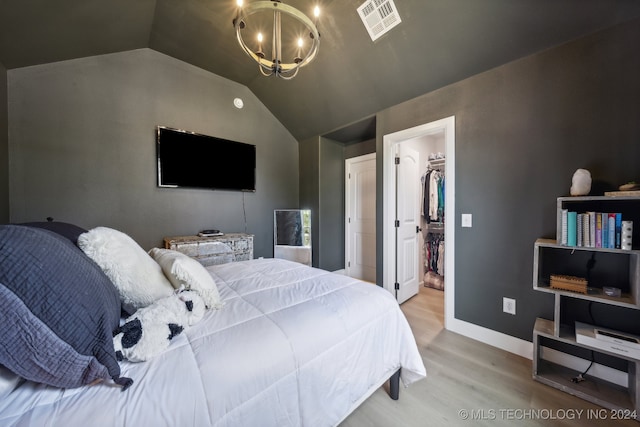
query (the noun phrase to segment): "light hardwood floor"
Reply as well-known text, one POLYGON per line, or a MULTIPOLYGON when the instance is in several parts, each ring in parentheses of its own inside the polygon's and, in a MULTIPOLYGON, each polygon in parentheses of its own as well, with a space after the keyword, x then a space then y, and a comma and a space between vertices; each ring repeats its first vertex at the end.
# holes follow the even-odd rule
POLYGON ((400 306, 410 324, 427 370, 427 378, 400 390, 400 400, 392 401, 384 389, 379 389, 347 418, 340 427, 363 427, 482 426, 640 426, 635 420, 614 420, 611 411, 532 380, 532 361, 462 336, 444 329, 443 292, 421 287, 420 293, 400 306))

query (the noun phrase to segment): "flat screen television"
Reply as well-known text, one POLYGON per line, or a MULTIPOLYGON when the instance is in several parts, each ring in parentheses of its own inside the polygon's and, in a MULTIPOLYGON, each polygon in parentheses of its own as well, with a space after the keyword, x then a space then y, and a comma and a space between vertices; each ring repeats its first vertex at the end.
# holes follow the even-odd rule
POLYGON ((170 128, 158 125, 156 142, 158 177, 158 186, 175 188, 179 187, 241 191, 255 191, 256 183, 256 149, 255 145, 170 128))

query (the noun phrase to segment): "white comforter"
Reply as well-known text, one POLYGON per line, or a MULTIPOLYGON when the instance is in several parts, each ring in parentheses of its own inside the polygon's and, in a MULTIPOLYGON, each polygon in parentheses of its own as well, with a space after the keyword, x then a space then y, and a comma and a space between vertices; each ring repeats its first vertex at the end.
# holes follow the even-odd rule
POLYGON ((5 426, 180 426, 335 426, 402 366, 401 379, 405 386, 425 376, 425 369, 409 326, 396 301, 382 288, 347 277, 283 260, 262 259, 208 267, 216 282, 225 305, 222 309, 207 312, 203 320, 174 339, 166 352, 151 361, 140 363, 122 362, 122 375, 133 378, 135 383, 126 391, 103 384, 76 389, 62 390, 26 382, 0 402, 0 425, 5 426))

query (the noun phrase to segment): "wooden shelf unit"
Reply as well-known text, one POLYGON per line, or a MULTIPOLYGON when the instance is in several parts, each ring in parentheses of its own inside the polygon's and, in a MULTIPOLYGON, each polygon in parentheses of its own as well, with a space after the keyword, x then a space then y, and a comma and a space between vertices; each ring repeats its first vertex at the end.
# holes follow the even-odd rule
POLYGON ((628 250, 599 248, 577 247, 562 245, 551 239, 537 239, 534 246, 534 257, 533 286, 535 290, 581 299, 615 305, 628 308, 640 308, 640 250, 628 250), (588 259, 596 256, 606 258, 610 267, 615 269, 615 282, 609 282, 607 277, 599 277, 595 283, 588 283, 588 294, 583 294, 550 288, 550 274, 566 274, 578 276, 584 276, 584 265, 588 259), (623 291, 621 297, 613 297, 604 294, 603 287, 615 285, 623 291))
MULTIPOLYGON (((576 299, 628 309, 640 309, 640 252, 634 231, 634 250, 626 250, 606 248, 564 246, 551 239, 538 239, 534 246, 533 288, 538 291, 554 294, 554 320, 537 318, 533 332, 533 379, 609 409, 629 411, 640 416, 640 397, 637 392, 640 388, 640 360, 577 342, 574 325, 561 323, 563 299, 576 299), (585 381, 575 383, 571 380, 581 373, 543 358, 544 344, 547 340, 576 349, 583 349, 613 358, 626 367, 627 388, 585 373, 585 381), (557 274, 584 277, 588 272, 586 266, 590 259, 598 263, 598 273, 589 278, 587 294, 550 288, 550 275, 557 274), (604 295, 603 288, 608 286, 620 288, 622 293, 620 297, 604 295)), ((560 235, 561 210, 566 209, 578 211, 622 212, 625 220, 631 217, 640 229, 640 197, 559 197, 557 206, 558 226, 558 239, 560 235)))
MULTIPOLYGON (((561 242, 561 226, 562 210, 566 209, 580 213, 592 211, 595 212, 606 212, 610 213, 619 212, 623 214, 623 221, 633 221, 635 226, 633 232, 633 249, 640 249, 640 197, 624 196, 618 196, 614 197, 608 196, 580 196, 576 197, 558 197, 557 204, 556 241, 561 242)), ((597 249, 595 248, 583 248, 586 249, 597 249)))

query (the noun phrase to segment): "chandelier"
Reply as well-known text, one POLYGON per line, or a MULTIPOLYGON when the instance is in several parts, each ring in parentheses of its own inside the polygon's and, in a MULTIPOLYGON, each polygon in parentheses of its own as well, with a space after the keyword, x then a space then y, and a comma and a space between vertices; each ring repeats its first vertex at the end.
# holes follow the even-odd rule
POLYGON ((238 41, 245 53, 258 63, 260 72, 265 76, 274 75, 283 79, 288 80, 296 76, 300 68, 310 63, 317 56, 320 40, 320 35, 316 26, 320 8, 314 7, 314 21, 297 9, 278 0, 266 1, 254 1, 244 6, 242 0, 237 0, 237 13, 233 23, 238 41), (286 46, 287 60, 283 59, 283 53, 282 34, 284 27, 286 37, 297 41, 286 46), (263 51, 263 41, 270 31, 272 40, 270 49, 263 51), (242 33, 251 32, 254 39, 249 47, 245 38, 242 33))

